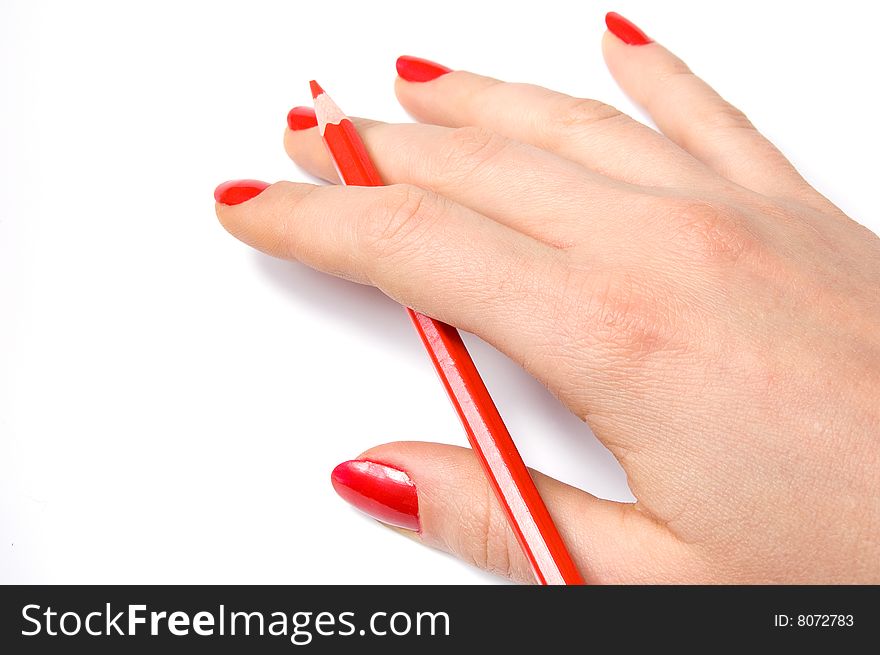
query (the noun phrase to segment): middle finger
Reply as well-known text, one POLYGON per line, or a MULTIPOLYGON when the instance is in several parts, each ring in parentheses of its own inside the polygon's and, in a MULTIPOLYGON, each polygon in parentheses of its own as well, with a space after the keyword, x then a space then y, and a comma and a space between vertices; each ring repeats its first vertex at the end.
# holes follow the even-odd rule
MULTIPOLYGON (((595 232, 598 223, 610 221, 638 188, 610 179, 554 154, 502 136, 482 128, 454 128, 417 124, 388 124, 360 119, 353 119, 382 178, 387 184, 406 183, 432 190, 512 228, 555 247, 569 247, 579 243, 587 228, 595 232)), ((324 179, 336 181, 337 176, 317 129, 285 130, 285 146, 290 157, 307 171, 324 179)))

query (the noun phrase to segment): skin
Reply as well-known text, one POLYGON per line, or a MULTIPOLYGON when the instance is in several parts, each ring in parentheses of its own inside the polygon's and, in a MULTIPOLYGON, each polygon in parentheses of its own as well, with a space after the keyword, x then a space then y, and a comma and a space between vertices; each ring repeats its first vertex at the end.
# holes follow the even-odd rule
MULTIPOLYGON (((348 188, 279 182, 245 204, 216 207, 221 222, 234 236, 265 252, 379 288, 395 300, 482 337, 518 362, 588 424, 625 467, 637 504, 610 503, 536 472, 535 480, 588 582, 880 583, 880 241, 807 184, 778 150, 733 108, 660 44, 629 47, 607 32, 602 43, 607 64, 622 88, 651 115, 659 133, 599 102, 457 71, 425 83, 395 82, 399 101, 422 124, 394 125, 358 120, 358 127, 388 187, 348 188)), ((533 579, 470 450, 441 444, 391 443, 361 455, 406 470, 418 489, 422 530, 412 537, 502 575, 525 581, 533 579)), ((296 164, 330 181, 336 178, 316 129, 285 133, 285 147, 296 164)))

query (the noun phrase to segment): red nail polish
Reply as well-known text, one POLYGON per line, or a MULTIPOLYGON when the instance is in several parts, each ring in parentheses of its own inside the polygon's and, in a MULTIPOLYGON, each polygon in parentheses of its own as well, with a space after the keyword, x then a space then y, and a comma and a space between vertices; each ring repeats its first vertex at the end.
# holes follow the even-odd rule
POLYGON ((310 107, 298 106, 290 110, 287 116, 287 121, 288 127, 292 130, 302 130, 311 128, 317 126, 317 120, 314 109, 310 107))
POLYGON ((214 191, 215 202, 226 205, 236 205, 244 202, 256 196, 264 190, 270 185, 264 182, 256 180, 233 180, 220 184, 214 191))
POLYGON ((643 31, 630 21, 621 15, 615 12, 608 12, 605 17, 606 26, 614 35, 628 45, 644 45, 654 42, 643 31))
POLYGON ((415 531, 420 529, 417 492, 412 481, 404 471, 390 466, 367 460, 351 460, 338 465, 331 474, 331 481, 336 492, 350 504, 372 517, 389 525, 415 531))
POLYGON ((451 69, 444 66, 428 60, 420 58, 408 56, 402 56, 397 59, 396 66, 398 75, 405 80, 411 82, 425 82, 433 80, 447 73, 451 72, 451 69))

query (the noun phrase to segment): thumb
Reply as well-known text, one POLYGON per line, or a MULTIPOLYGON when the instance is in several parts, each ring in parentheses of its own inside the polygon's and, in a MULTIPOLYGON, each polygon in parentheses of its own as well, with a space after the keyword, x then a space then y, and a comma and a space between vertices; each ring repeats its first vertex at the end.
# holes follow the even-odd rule
MULTIPOLYGON (((334 488, 341 497, 360 510, 425 544, 454 555, 481 568, 518 581, 535 582, 530 567, 472 451, 456 446, 417 442, 398 442, 372 448, 355 460, 344 462, 335 468, 331 477, 334 488)), ((588 583, 627 583, 668 581, 679 578, 686 547, 675 539, 667 529, 639 511, 635 505, 606 501, 535 471, 530 472, 576 564, 588 583)))

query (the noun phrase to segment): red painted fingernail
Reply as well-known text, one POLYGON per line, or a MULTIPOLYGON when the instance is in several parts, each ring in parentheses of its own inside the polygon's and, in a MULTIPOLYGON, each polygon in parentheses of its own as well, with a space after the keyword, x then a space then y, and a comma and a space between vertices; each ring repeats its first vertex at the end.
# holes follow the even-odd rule
POLYGON ((433 80, 447 73, 451 72, 452 69, 428 60, 420 58, 408 56, 402 56, 397 59, 396 66, 398 75, 405 80, 411 82, 425 82, 433 80))
POLYGON ((417 492, 413 482, 404 471, 390 466, 367 460, 351 460, 338 465, 331 474, 331 481, 336 492, 350 504, 372 517, 389 525, 415 531, 420 529, 417 492))
POLYGON ((290 110, 287 116, 287 121, 288 127, 292 130, 302 130, 311 128, 317 126, 317 119, 314 109, 310 107, 298 106, 290 110))
POLYGON ((615 12, 608 12, 605 17, 606 26, 614 35, 628 45, 644 45, 654 42, 643 31, 630 21, 621 15, 615 12))
POLYGON ((264 182, 256 180, 232 180, 220 184, 214 191, 215 202, 226 205, 236 205, 244 202, 256 196, 264 190, 270 185, 264 182))

